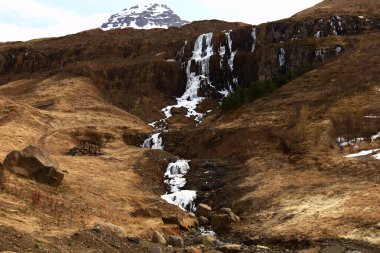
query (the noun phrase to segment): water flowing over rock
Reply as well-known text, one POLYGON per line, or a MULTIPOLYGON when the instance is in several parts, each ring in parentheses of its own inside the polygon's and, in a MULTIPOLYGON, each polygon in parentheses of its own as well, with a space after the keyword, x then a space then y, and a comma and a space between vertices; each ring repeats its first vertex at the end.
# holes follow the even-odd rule
POLYGON ((143 148, 149 148, 154 149, 163 150, 164 146, 163 145, 163 141, 161 135, 160 137, 160 133, 154 133, 156 134, 152 134, 150 137, 146 139, 142 145, 143 148))
POLYGON ((167 170, 164 176, 167 178, 165 182, 170 188, 170 192, 161 196, 161 198, 171 204, 179 206, 182 210, 194 210, 194 204, 193 202, 196 198, 196 191, 188 190, 180 190, 185 186, 186 182, 185 174, 189 171, 190 167, 187 160, 179 160, 174 163, 170 163, 167 168, 167 170))
POLYGON ((183 107, 187 109, 187 117, 194 117, 196 121, 200 122, 203 118, 203 114, 196 111, 197 105, 206 98, 198 96, 198 92, 201 87, 206 87, 210 85, 209 75, 210 73, 210 57, 214 54, 213 49, 212 41, 213 33, 209 33, 207 34, 203 34, 198 37, 195 43, 193 54, 192 58, 187 62, 186 70, 187 80, 186 89, 183 95, 179 98, 177 98, 177 105, 173 105, 165 107, 162 111, 163 111, 167 119, 172 116, 171 109, 183 107), (196 65, 195 71, 192 71, 192 62, 194 61, 196 65))
POLYGON ((256 48, 256 42, 257 38, 256 33, 256 28, 252 28, 252 32, 251 34, 253 41, 251 52, 254 52, 256 48))

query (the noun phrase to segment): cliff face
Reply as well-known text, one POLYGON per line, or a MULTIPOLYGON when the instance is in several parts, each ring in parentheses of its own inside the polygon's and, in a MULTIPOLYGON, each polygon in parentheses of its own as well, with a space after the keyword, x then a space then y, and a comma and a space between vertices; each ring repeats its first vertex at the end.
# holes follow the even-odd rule
POLYGON ((207 77, 200 82, 199 96, 220 99, 237 88, 249 85, 252 81, 270 79, 276 75, 295 72, 303 69, 316 67, 350 47, 356 41, 352 38, 339 36, 358 34, 380 30, 380 20, 375 17, 343 16, 332 16, 328 18, 289 19, 255 26, 238 23, 229 23, 218 21, 195 22, 182 28, 171 28, 167 30, 156 29, 147 31, 128 29, 106 32, 94 30, 59 38, 21 43, 4 44, 0 46, 0 63, 1 83, 42 73, 51 74, 63 72, 90 77, 101 87, 105 95, 116 104, 129 110, 148 121, 161 118, 160 111, 174 97, 180 97, 184 92, 189 81, 186 71, 194 72, 196 76, 202 76, 202 68, 207 68, 207 77), (208 45, 210 52, 210 57, 197 62, 193 54, 198 39, 204 39, 202 34, 210 34, 210 46, 204 41, 198 42, 203 55, 208 45))

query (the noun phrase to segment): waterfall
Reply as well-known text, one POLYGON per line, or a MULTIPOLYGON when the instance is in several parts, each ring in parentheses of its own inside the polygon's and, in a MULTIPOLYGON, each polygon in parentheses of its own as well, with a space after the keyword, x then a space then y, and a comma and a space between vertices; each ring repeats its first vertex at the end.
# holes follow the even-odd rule
MULTIPOLYGON (((228 53, 229 51, 230 56, 227 60, 228 66, 229 66, 229 70, 232 74, 234 67, 234 59, 237 52, 237 50, 233 52, 232 47, 233 43, 231 35, 232 30, 228 30, 230 31, 225 32, 226 42, 226 46, 224 46, 220 45, 219 49, 220 61, 220 69, 223 71, 229 71, 224 69, 223 68, 223 63, 225 56, 227 52, 226 47, 228 48, 228 53)), ((228 83, 228 87, 218 92, 221 94, 225 97, 227 97, 233 90, 231 83, 228 83)), ((239 83, 237 78, 233 78, 233 83, 235 84, 239 83)))
POLYGON ((160 137, 160 133, 154 133, 156 134, 152 134, 149 138, 146 139, 142 145, 143 148, 149 148, 154 149, 163 150, 163 141, 161 135, 160 137))
POLYGON ((199 122, 203 120, 203 114, 196 112, 197 105, 206 98, 198 96, 198 91, 201 85, 210 85, 209 74, 210 74, 209 63, 210 57, 214 54, 213 49, 212 41, 213 33, 209 33, 200 35, 196 40, 192 57, 187 63, 186 69, 187 79, 186 89, 184 93, 181 97, 177 98, 177 104, 165 107, 162 111, 165 115, 166 119, 172 117, 171 109, 183 107, 187 109, 187 117, 195 117, 195 120, 199 122), (196 69, 193 73, 191 70, 193 59, 196 64, 196 69))
POLYGON ((254 52, 256 48, 256 42, 257 38, 256 33, 256 28, 252 28, 251 37, 252 35, 253 42, 251 52, 254 52))
POLYGON ((186 182, 185 176, 190 169, 190 167, 187 160, 178 160, 173 163, 169 163, 165 174, 164 175, 166 179, 164 182, 170 187, 170 192, 166 193, 160 197, 171 204, 179 206, 181 209, 191 211, 189 210, 194 210, 195 207, 193 202, 196 198, 196 191, 188 190, 180 190, 185 186, 186 182))
POLYGON ((228 58, 228 62, 231 72, 233 71, 234 58, 237 52, 237 50, 233 52, 232 49, 232 43, 231 32, 233 31, 229 31, 225 33, 226 35, 226 37, 230 53, 231 54, 229 60, 228 58))
POLYGON ((280 49, 279 60, 279 64, 280 68, 284 67, 286 62, 285 55, 285 49, 283 48, 280 49))

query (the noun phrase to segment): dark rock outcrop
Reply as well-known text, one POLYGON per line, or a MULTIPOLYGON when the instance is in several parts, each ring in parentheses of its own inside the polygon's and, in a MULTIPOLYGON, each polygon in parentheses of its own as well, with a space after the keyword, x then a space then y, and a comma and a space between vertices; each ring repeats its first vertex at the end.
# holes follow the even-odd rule
POLYGON ((8 169, 16 174, 21 175, 28 178, 32 178, 41 183, 48 184, 48 185, 57 186, 61 185, 64 175, 60 170, 57 162, 50 157, 48 153, 44 150, 40 148, 33 146, 29 146, 21 151, 13 151, 7 155, 5 159, 3 164, 6 169, 8 169))

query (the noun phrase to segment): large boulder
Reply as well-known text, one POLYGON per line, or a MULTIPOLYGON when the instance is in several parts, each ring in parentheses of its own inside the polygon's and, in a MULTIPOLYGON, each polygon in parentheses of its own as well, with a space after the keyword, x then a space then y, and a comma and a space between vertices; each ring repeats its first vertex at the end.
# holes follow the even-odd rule
POLYGON ((201 203, 200 203, 197 208, 196 215, 199 217, 207 217, 205 218, 210 219, 212 215, 212 208, 209 206, 205 204, 201 203))
POLYGON ((171 224, 178 225, 179 228, 183 230, 188 231, 189 229, 186 225, 181 217, 175 216, 163 216, 162 219, 163 223, 166 224, 171 224))
POLYGON ((152 236, 152 241, 153 243, 157 243, 162 245, 166 245, 167 243, 166 239, 165 238, 162 233, 161 233, 157 231, 155 231, 152 236))
POLYGON ((4 169, 2 164, 0 162, 0 190, 4 189, 5 185, 4 186, 5 180, 4 169))
POLYGON ((220 233, 225 232, 230 228, 231 222, 229 215, 225 214, 216 214, 218 215, 214 215, 211 219, 211 224, 212 230, 216 232, 216 233, 220 233))
POLYGON ((184 246, 184 241, 182 237, 180 236, 169 236, 168 239, 168 245, 170 245, 174 247, 181 248, 185 247, 184 246))
POLYGON ((54 186, 60 186, 65 175, 59 170, 58 162, 52 159, 46 151, 40 148, 33 146, 29 146, 21 151, 13 151, 7 155, 5 159, 3 164, 5 168, 19 175, 34 179, 38 182, 54 186))

